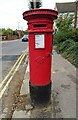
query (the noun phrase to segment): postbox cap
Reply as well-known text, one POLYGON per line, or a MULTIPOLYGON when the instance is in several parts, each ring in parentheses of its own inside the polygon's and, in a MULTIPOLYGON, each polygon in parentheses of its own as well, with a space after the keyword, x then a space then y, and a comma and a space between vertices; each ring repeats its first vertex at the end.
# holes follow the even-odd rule
POLYGON ((58 12, 54 10, 50 9, 34 9, 26 11, 23 13, 23 19, 27 20, 28 21, 33 18, 39 18, 37 17, 41 18, 39 17, 45 17, 49 18, 53 20, 57 18, 58 12))

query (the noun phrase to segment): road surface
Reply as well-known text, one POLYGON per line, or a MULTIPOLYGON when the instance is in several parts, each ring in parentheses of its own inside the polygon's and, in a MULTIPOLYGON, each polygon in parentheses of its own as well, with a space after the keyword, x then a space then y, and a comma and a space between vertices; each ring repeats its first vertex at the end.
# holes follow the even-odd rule
MULTIPOLYGON (((27 47, 28 43, 26 42, 22 42, 20 38, 20 41, 19 39, 17 40, 8 41, 4 42, 0 42, 0 82, 3 80, 12 67, 20 55, 21 53, 22 55, 22 53, 27 47)), ((3 101, 1 98, 0 103, 0 113, 1 115, 4 108, 3 105, 3 101)))
POLYGON ((2 65, 2 71, 0 71, 1 75, 2 73, 2 78, 0 79, 3 79, 9 71, 20 55, 21 53, 22 55, 22 53, 27 47, 28 43, 26 42, 22 42, 20 38, 20 40, 18 39, 19 40, 14 40, 1 43, 0 42, 1 46, 1 50, 0 51, 3 51, 1 52, 0 53, 0 62, 2 62, 1 67, 2 65), (1 54, 2 52, 2 56, 1 54))

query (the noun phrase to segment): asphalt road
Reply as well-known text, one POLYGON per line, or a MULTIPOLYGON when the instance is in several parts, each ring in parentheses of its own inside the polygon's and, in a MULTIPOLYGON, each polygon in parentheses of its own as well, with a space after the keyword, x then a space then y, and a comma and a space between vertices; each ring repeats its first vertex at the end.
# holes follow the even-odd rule
MULTIPOLYGON (((28 43, 26 42, 22 42, 20 38, 20 41, 18 38, 18 40, 4 41, 0 42, 0 82, 3 80, 12 67, 18 58, 27 47, 28 43)), ((3 106, 3 101, 1 98, 0 103, 0 115, 2 112, 4 107, 3 106)))
POLYGON ((20 40, 18 39, 19 40, 14 40, 1 43, 0 44, 2 44, 0 48, 1 48, 0 52, 1 50, 0 55, 0 60, 1 64, 0 65, 2 69, 1 68, 2 72, 1 70, 0 72, 2 75, 0 82, 3 78, 4 80, 4 78, 9 71, 12 67, 14 63, 15 63, 18 58, 27 47, 28 43, 29 42, 22 42, 20 38, 20 40), (2 56, 1 54, 2 52, 2 56))

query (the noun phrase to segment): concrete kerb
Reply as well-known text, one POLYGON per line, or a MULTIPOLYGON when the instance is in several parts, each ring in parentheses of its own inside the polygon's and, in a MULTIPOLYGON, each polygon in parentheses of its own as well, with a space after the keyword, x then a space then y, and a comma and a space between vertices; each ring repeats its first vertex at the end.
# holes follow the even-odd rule
MULTIPOLYGON (((20 91, 20 96, 24 95, 28 96, 29 92, 29 64, 28 60, 25 60, 25 63, 27 63, 27 67, 25 73, 24 78, 20 91)), ((33 109, 33 105, 32 107, 31 104, 28 104, 25 106, 26 110, 20 110, 16 109, 13 114, 12 118, 30 118, 31 113, 31 109, 33 109)))
POLYGON ((29 92, 29 65, 28 58, 29 60, 28 55, 27 53, 27 59, 25 59, 25 64, 27 64, 26 70, 25 73, 24 78, 20 91, 20 95, 27 95, 29 92))
POLYGON ((29 93, 29 62, 27 66, 27 67, 24 78, 22 86, 21 85, 20 95, 24 95, 29 93))

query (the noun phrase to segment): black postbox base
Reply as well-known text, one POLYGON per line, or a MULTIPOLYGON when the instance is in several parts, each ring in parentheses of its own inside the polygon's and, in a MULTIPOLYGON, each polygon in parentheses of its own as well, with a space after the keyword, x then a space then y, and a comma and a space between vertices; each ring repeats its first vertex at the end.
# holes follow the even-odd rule
POLYGON ((34 106, 47 106, 51 101, 51 83, 47 84, 49 85, 43 86, 35 86, 30 83, 32 82, 29 82, 30 92, 31 104, 34 106))

